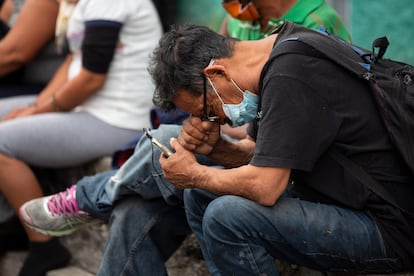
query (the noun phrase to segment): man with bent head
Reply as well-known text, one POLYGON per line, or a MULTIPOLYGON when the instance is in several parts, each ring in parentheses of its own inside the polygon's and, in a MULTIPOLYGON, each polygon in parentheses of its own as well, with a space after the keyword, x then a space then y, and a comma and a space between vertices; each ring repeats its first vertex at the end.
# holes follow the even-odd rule
MULTIPOLYGON (((384 273, 412 269, 414 265, 414 204, 412 200, 414 176, 391 142, 366 83, 330 60, 317 56, 295 53, 276 56, 278 45, 296 36, 303 28, 287 21, 276 33, 258 41, 239 41, 227 39, 204 27, 194 26, 179 27, 164 35, 153 59, 152 75, 156 85, 154 100, 157 105, 166 109, 180 108, 193 115, 183 127, 178 138, 171 138, 171 145, 176 151, 169 157, 161 156, 160 163, 166 179, 179 189, 184 189, 184 203, 188 221, 200 244, 210 271, 213 275, 278 275, 274 257, 321 271, 351 271, 361 273, 384 273), (400 205, 396 206, 383 199, 358 180, 327 153, 332 146, 368 172, 381 186, 394 188, 389 191, 400 205), (220 126, 228 122, 235 126, 251 122, 246 140, 231 141, 220 135, 220 126), (195 153, 207 156, 225 169, 200 164, 195 157, 195 153), (214 120, 200 120, 206 117, 214 120)), ((315 36, 325 36, 315 31, 315 36)))
MULTIPOLYGON (((111 225, 110 234, 100 270, 109 273, 117 274, 122 269, 141 275, 150 272, 159 274, 166 273, 165 267, 161 265, 179 245, 182 238, 190 232, 186 224, 183 210, 181 206, 181 191, 177 191, 163 178, 162 173, 158 160, 159 154, 158 150, 152 150, 151 144, 145 136, 138 142, 134 154, 120 170, 85 178, 78 182, 75 190, 63 196, 62 200, 73 199, 83 213, 88 212, 91 216, 107 220, 111 217, 111 225), (169 229, 167 236, 156 229, 169 229), (180 223, 171 223, 172 213, 180 223), (112 251, 117 251, 116 260, 112 258, 112 251), (121 236, 124 243, 118 242, 121 236), (123 199, 128 195, 128 200, 123 199), (160 265, 150 265, 156 263, 160 265)), ((295 14, 300 13, 299 19, 306 14, 303 24, 309 27, 319 28, 320 25, 311 20, 309 15, 317 6, 319 10, 330 10, 320 15, 324 22, 323 26, 346 39, 350 36, 340 28, 336 29, 333 23, 340 19, 334 10, 325 8, 326 4, 322 5, 323 1, 312 0, 309 5, 305 5, 300 0, 282 19, 295 19, 295 14)), ((152 131, 151 134, 167 144, 170 137, 176 137, 179 133, 182 126, 163 126, 159 129, 152 131)), ((70 230, 61 228, 62 224, 44 224, 51 219, 46 215, 48 219, 42 219, 40 226, 51 234, 60 234, 64 231, 72 232, 80 226, 79 222, 70 224, 70 230)), ((254 29, 247 30, 237 33, 239 39, 259 39, 254 29), (252 33, 244 38, 245 33, 252 33)), ((230 133, 235 137, 240 138, 245 136, 246 131, 230 131, 227 127, 225 132, 230 133)), ((251 8, 254 3, 258 2, 258 12, 268 15, 268 9, 262 9, 261 1, 254 1, 250 4, 251 8)), ((205 164, 213 164, 207 159, 200 156, 199 160, 205 164)), ((269 35, 272 28, 277 25, 273 25, 260 35, 269 35)), ((77 218, 80 212, 75 212, 66 219, 77 218)), ((274 1, 275 8, 269 11, 280 9, 279 2, 274 1)), ((52 219, 62 219, 62 214, 55 214, 52 219)), ((240 26, 245 26, 248 21, 239 21, 240 26)), ((240 15, 232 14, 236 16, 245 16, 245 11, 241 11, 240 15)), ((282 24, 282 20, 278 20, 277 24, 282 24)), ((270 25, 274 20, 269 20, 270 25)), ((226 3, 222 4, 226 9, 226 3)), ((90 217, 85 221, 90 221, 90 217)), ((61 223, 65 222, 64 218, 61 223)))

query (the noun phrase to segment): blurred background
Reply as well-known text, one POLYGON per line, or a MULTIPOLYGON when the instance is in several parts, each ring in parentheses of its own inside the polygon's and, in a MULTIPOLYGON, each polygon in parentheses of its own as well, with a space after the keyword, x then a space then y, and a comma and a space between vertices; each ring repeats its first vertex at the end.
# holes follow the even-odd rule
MULTIPOLYGON (((386 57, 412 64, 414 64, 414 52, 413 48, 414 42, 414 0, 325 0, 338 11, 351 34, 354 43, 365 48, 370 49, 372 41, 378 37, 386 35, 390 41, 390 45, 386 53, 386 57)), ((202 25, 206 25, 215 30, 218 31, 222 20, 225 16, 225 12, 221 7, 221 0, 172 0, 176 2, 175 8, 176 22, 181 23, 193 23, 202 25)))

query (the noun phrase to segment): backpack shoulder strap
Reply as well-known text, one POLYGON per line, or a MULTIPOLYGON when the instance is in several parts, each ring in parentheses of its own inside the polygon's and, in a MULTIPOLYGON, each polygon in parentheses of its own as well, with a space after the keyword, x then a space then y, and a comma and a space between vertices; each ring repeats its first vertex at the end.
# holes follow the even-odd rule
POLYGON ((347 170, 362 183, 366 184, 370 190, 387 202, 405 212, 409 212, 406 209, 399 204, 397 202, 383 186, 359 166, 354 162, 341 153, 332 146, 328 151, 328 155, 332 157, 336 161, 346 170, 347 170))
POLYGON ((305 54, 318 57, 318 52, 321 56, 329 59, 360 77, 366 79, 371 79, 370 69, 371 61, 371 52, 347 42, 338 37, 317 31, 313 30, 307 30, 294 33, 278 42, 277 43, 271 57, 275 57, 291 53, 305 54), (310 48, 314 49, 310 52, 304 48, 310 48), (299 45, 292 46, 297 43, 299 45))

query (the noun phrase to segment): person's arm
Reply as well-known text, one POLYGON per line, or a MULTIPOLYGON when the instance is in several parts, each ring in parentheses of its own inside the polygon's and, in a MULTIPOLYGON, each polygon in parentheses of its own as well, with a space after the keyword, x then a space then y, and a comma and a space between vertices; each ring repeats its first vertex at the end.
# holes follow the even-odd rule
POLYGON ((51 95, 46 97, 41 103, 37 104, 37 109, 35 113, 51 112, 56 111, 69 111, 86 101, 89 97, 95 93, 104 85, 106 78, 106 74, 97 74, 87 70, 83 68, 79 74, 75 77, 62 86, 61 88, 51 95))
POLYGON ((246 138, 248 124, 238 127, 232 127, 227 124, 224 125, 220 127, 223 134, 225 134, 234 139, 236 139, 240 140, 246 138))
POLYGON ((50 98, 55 111, 61 110, 66 111, 70 110, 79 105, 95 93, 97 93, 104 84, 116 49, 122 27, 122 22, 108 21, 103 24, 104 20, 97 20, 95 21, 85 22, 85 36, 82 45, 82 67, 80 71, 77 75, 55 91, 52 87, 47 93, 52 93, 50 98))
POLYGON ((18 69, 32 59, 54 36, 55 24, 58 12, 58 3, 54 0, 26 0, 14 24, 8 33, 0 42, 0 76, 3 76, 18 69))
POLYGON ((48 112, 47 106, 52 105, 56 111, 67 111, 72 109, 79 105, 87 99, 93 94, 99 91, 106 81, 108 71, 114 55, 120 32, 122 27, 122 22, 106 21, 112 24, 102 24, 103 20, 98 20, 99 24, 94 21, 90 22, 86 22, 85 35, 82 45, 82 67, 80 71, 74 78, 67 80, 69 65, 70 67, 70 56, 68 59, 55 76, 39 97, 37 102, 38 112, 48 112))
POLYGON ((0 19, 4 21, 2 22, 8 23, 12 15, 14 7, 14 3, 10 0, 4 0, 4 1, 1 7, 0 14, 0 19))
POLYGON ((69 111, 83 102, 100 89, 104 85, 106 78, 106 74, 100 74, 92 72, 84 68, 82 68, 79 74, 72 79, 68 81, 68 70, 73 56, 69 55, 59 68, 52 79, 45 88, 38 96, 35 103, 27 107, 19 108, 11 111, 10 113, 3 117, 3 120, 8 120, 20 117, 28 116, 41 113, 61 111, 69 111))
POLYGON ((38 113, 56 111, 53 105, 52 99, 51 97, 59 88, 64 86, 68 79, 67 77, 68 69, 72 59, 72 55, 68 55, 64 62, 62 63, 56 71, 53 77, 49 82, 47 86, 41 91, 36 99, 37 100, 28 106, 18 108, 11 110, 6 116, 2 117, 2 121, 8 120, 20 117, 29 116, 38 113))
POLYGON ((67 111, 71 110, 82 103, 101 88, 104 84, 106 79, 106 74, 100 74, 92 72, 84 68, 82 68, 79 74, 68 81, 68 71, 71 60, 71 54, 68 57, 58 70, 53 78, 47 86, 38 97, 36 104, 36 113, 40 113, 58 111, 67 111))
POLYGON ((220 195, 229 194, 241 196, 249 199, 266 206, 273 205, 285 190, 287 186, 290 175, 290 169, 285 168, 265 167, 259 167, 250 165, 246 165, 231 169, 221 169, 202 165, 197 162, 193 154, 182 147, 176 139, 171 139, 171 146, 175 149, 175 153, 167 158, 161 156, 160 161, 165 178, 178 188, 184 189, 187 188, 198 188, 207 190, 220 195))
POLYGON ((36 100, 36 105, 40 106, 46 102, 50 101, 50 97, 57 91, 63 87, 68 81, 68 75, 69 67, 72 61, 72 54, 68 54, 64 61, 58 68, 54 74, 52 78, 38 96, 36 100))
POLYGON ((167 158, 160 156, 160 163, 164 173, 165 178, 178 188, 202 188, 218 194, 232 194, 245 197, 264 205, 272 205, 276 201, 286 188, 290 174, 290 169, 267 167, 260 167, 249 165, 255 146, 255 142, 249 137, 236 142, 225 140, 220 135, 220 125, 216 122, 202 121, 197 117, 191 117, 184 122, 178 138, 171 139, 171 146, 175 149, 175 153, 167 158), (204 166, 199 164, 194 156, 194 153, 206 155, 213 160, 228 169, 220 169, 204 166))
POLYGON ((233 167, 247 164, 250 160, 254 147, 254 143, 247 135, 246 130, 244 133, 244 138, 234 142, 229 141, 220 135, 220 126, 219 122, 202 121, 199 117, 191 116, 182 123, 182 127, 178 137, 178 142, 187 150, 199 154, 206 155, 220 165, 227 167, 233 167), (237 152, 237 158, 235 153, 235 152, 237 152), (231 159, 230 155, 227 153, 231 153, 231 159))
POLYGON ((39 95, 35 103, 27 107, 20 108, 13 110, 1 119, 4 120, 8 120, 20 117, 49 112, 62 112, 71 110, 82 103, 101 88, 104 84, 106 79, 106 74, 97 74, 83 68, 79 74, 71 80, 67 80, 67 72, 70 62, 70 56, 61 66, 56 73, 52 80, 44 90, 39 95))
POLYGON ((85 33, 85 37, 82 46, 82 67, 79 73, 74 77, 68 80, 68 73, 72 57, 70 54, 57 71, 52 79, 44 90, 39 95, 34 105, 24 108, 13 110, 3 118, 7 120, 46 112, 69 111, 87 100, 90 96, 99 91, 106 81, 108 71, 114 55, 119 36, 120 31, 122 27, 121 23, 112 22, 109 27, 105 24, 98 25, 92 24, 86 26, 85 33))

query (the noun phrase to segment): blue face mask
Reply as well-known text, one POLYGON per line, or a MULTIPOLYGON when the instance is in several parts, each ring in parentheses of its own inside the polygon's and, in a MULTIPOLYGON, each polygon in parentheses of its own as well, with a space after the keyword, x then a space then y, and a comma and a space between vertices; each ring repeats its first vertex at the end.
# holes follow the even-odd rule
POLYGON ((251 121, 256 118, 258 107, 258 103, 259 101, 258 96, 248 90, 242 91, 240 87, 231 79, 231 81, 236 88, 243 94, 243 99, 241 103, 237 104, 225 104, 220 96, 217 91, 217 90, 209 78, 207 78, 214 91, 222 103, 222 107, 225 114, 232 122, 232 127, 237 127, 245 124, 251 121))

